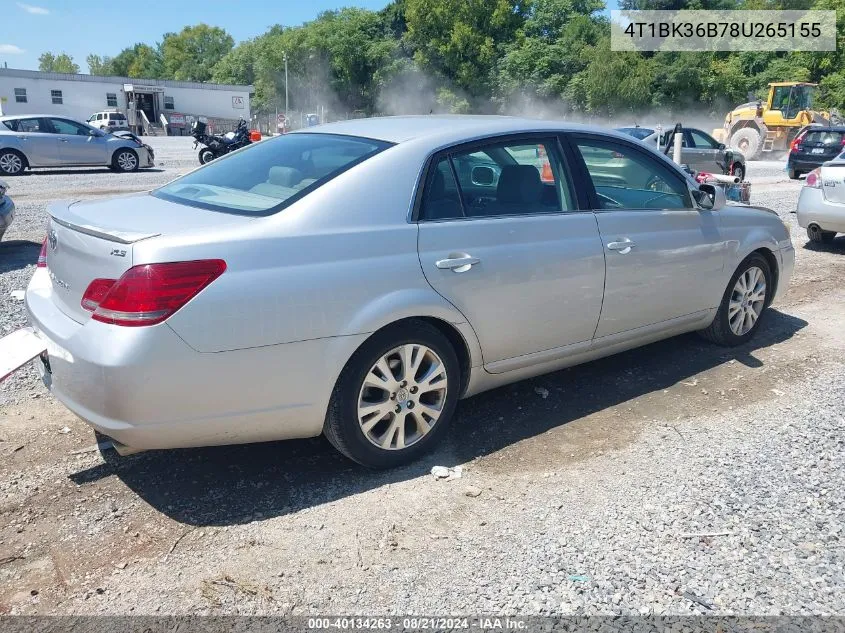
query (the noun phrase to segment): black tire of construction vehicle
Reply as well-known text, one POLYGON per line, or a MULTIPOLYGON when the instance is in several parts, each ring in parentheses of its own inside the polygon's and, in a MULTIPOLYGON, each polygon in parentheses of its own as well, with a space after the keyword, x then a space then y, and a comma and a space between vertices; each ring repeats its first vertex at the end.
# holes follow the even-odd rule
POLYGON ((742 261, 731 278, 724 293, 716 315, 709 327, 698 332, 706 339, 718 345, 732 347, 745 343, 753 337, 766 313, 766 309, 771 302, 772 294, 775 289, 772 282, 772 273, 768 261, 760 253, 753 253, 742 261), (749 331, 742 335, 737 335, 731 330, 729 318, 729 305, 738 278, 752 267, 756 267, 762 270, 766 285, 766 295, 763 309, 756 321, 749 331))
POLYGON ((830 243, 836 237, 836 232, 826 231, 822 230, 818 225, 812 224, 807 228, 807 235, 812 242, 819 243, 830 243))
POLYGON ((790 167, 788 170, 788 175, 789 179, 796 180, 800 178, 801 172, 790 167))
POLYGON ((761 147, 761 140, 759 132, 753 128, 742 128, 734 132, 731 138, 731 148, 742 153, 749 160, 755 160, 759 158, 761 147))
POLYGON ((446 433, 454 413, 461 388, 460 365, 453 347, 447 337, 435 327, 423 321, 412 319, 388 327, 372 335, 352 356, 342 371, 336 383, 327 412, 323 432, 331 444, 340 452, 355 462, 372 469, 386 469, 406 464, 417 459, 437 445, 446 433), (407 344, 414 344, 427 347, 437 355, 442 362, 446 373, 446 392, 439 416, 428 432, 408 447, 401 449, 378 448, 366 435, 359 420, 359 403, 365 379, 377 363, 393 350, 407 344))

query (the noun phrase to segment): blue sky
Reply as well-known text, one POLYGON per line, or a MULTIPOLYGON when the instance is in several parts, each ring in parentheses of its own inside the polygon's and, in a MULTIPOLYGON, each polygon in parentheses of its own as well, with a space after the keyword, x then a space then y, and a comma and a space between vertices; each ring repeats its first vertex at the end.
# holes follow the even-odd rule
POLYGON ((259 35, 276 22, 290 27, 312 19, 322 11, 345 6, 357 6, 378 10, 387 5, 389 0, 278 0, 272 3, 244 0, 32 0, 0 0, 0 65, 6 62, 10 68, 38 69, 38 56, 45 51, 68 52, 83 72, 87 72, 85 57, 90 53, 112 56, 136 42, 157 43, 164 32, 181 30, 184 26, 203 22, 225 28, 238 42, 259 35))

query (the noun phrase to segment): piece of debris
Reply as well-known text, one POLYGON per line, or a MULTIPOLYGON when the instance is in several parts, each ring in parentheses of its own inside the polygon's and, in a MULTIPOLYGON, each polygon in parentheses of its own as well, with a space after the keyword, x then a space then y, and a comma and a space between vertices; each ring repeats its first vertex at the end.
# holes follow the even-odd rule
POLYGON ((719 537, 717 536, 729 536, 731 532, 712 532, 708 533, 685 533, 679 534, 679 538, 683 539, 692 538, 719 537))
POLYGON ((770 391, 776 395, 778 396, 782 396, 786 393, 778 389, 772 388, 770 391))
POLYGON ((570 581, 577 582, 585 582, 589 581, 589 577, 585 575, 569 575, 568 578, 570 581))
POLYGON ((99 451, 106 450, 113 448, 112 442, 102 442, 96 444, 73 451, 70 452, 70 455, 76 455, 99 451))
POLYGON ((0 558, 0 566, 13 562, 16 560, 23 560, 24 557, 20 555, 11 555, 13 556, 9 556, 2 558, 0 558))
POLYGON ((688 386, 693 387, 697 386, 698 382, 698 380, 696 379, 694 379, 690 382, 682 382, 681 384, 688 386))
POLYGON ((18 301, 22 301, 24 300, 25 292, 24 290, 14 290, 10 292, 10 297, 15 300, 18 301))
POLYGON ((437 479, 443 479, 447 481, 461 478, 462 474, 462 466, 457 466, 450 468, 442 466, 434 466, 429 473, 437 479))
POLYGON ((707 602, 700 598, 694 595, 689 592, 683 592, 683 597, 684 597, 692 602, 696 603, 709 610, 712 610, 713 606, 707 602))
POLYGON ((534 391, 544 399, 548 397, 550 392, 546 388, 540 387, 535 387, 534 391))
POLYGON ((67 434, 71 432, 71 430, 69 427, 65 426, 57 431, 58 433, 63 434, 67 434))
POLYGON ((708 393, 709 392, 705 389, 701 389, 701 393, 704 395, 707 395, 708 393))
POLYGON ((115 565, 116 568, 122 570, 126 569, 127 565, 126 561, 115 565))
POLYGON ((475 486, 468 486, 465 491, 465 496, 470 497, 477 497, 482 494, 482 490, 475 486))

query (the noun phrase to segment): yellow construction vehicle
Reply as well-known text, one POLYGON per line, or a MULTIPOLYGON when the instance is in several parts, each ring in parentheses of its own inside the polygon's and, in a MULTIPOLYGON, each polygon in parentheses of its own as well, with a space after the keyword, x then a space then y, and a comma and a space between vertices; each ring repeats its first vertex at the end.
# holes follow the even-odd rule
POLYGON ((826 125, 838 122, 838 114, 812 110, 812 100, 818 84, 799 82, 770 83, 767 102, 753 101, 738 106, 726 116, 723 127, 713 131, 714 138, 740 152, 749 160, 759 159, 762 153, 786 151, 797 132, 805 126, 814 123, 826 125))

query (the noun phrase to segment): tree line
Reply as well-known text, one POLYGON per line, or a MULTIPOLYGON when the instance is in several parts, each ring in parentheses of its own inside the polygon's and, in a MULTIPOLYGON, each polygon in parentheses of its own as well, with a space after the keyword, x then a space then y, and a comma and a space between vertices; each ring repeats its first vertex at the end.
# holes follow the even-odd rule
MULTIPOLYGON (((136 43, 110 58, 92 54, 85 59, 91 74, 255 85, 254 112, 281 111, 285 105, 285 59, 288 67, 287 90, 291 110, 310 110, 321 104, 331 112, 351 114, 454 112, 511 113, 614 117, 634 115, 659 109, 667 112, 698 111, 722 115, 727 107, 747 100, 749 92, 764 97, 768 81, 809 81, 821 83, 821 106, 845 108, 845 0, 621 0, 622 9, 837 9, 837 50, 833 52, 641 53, 610 51, 610 26, 603 0, 395 0, 378 12, 353 7, 329 11, 298 27, 272 26, 265 34, 237 44, 224 29, 200 24, 165 34, 159 44, 136 43)), ((79 72, 79 67, 67 54, 44 53, 39 60, 41 71, 79 72)))

